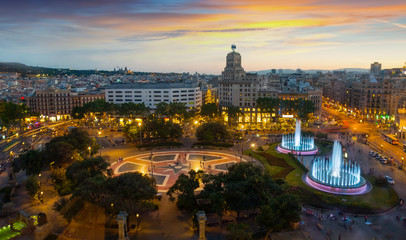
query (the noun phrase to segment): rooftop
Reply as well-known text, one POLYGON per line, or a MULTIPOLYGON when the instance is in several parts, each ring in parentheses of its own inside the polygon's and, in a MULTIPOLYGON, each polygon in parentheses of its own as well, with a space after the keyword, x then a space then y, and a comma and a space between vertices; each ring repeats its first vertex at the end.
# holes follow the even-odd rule
POLYGON ((181 83, 177 82, 179 83, 130 83, 114 84, 110 84, 112 85, 106 87, 106 89, 162 89, 183 88, 194 88, 198 87, 198 83, 181 83))

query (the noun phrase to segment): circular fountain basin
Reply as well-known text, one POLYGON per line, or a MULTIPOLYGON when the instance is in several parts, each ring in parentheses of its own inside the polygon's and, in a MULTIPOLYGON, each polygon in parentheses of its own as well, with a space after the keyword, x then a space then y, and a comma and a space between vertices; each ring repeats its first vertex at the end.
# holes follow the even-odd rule
POLYGON ((314 155, 317 154, 318 150, 317 146, 316 148, 316 145, 314 149, 306 150, 294 150, 285 148, 280 145, 282 144, 279 144, 276 149, 278 152, 287 154, 290 153, 300 155, 306 156, 310 155, 314 155))
POLYGON ((367 193, 371 191, 372 187, 372 185, 367 181, 363 178, 361 176, 361 181, 357 184, 349 186, 345 186, 330 185, 322 182, 312 177, 311 172, 309 172, 305 175, 304 176, 303 181, 309 186, 318 190, 329 193, 343 195, 359 195, 367 193))

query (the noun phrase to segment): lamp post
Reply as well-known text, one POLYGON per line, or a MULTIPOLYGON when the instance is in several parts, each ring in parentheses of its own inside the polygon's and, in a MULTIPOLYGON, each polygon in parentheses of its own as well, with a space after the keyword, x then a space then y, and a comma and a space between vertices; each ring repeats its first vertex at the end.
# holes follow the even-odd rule
POLYGON ((89 153, 89 157, 91 157, 91 147, 90 146, 88 147, 89 153))
POLYGON ((403 156, 401 157, 402 163, 401 167, 403 170, 404 157, 403 156))
POLYGON ((383 152, 383 144, 381 144, 381 155, 383 152))
POLYGON ((140 129, 139 128, 140 134, 140 146, 142 143, 142 139, 141 126, 142 125, 140 121, 138 124, 138 125, 140 129))

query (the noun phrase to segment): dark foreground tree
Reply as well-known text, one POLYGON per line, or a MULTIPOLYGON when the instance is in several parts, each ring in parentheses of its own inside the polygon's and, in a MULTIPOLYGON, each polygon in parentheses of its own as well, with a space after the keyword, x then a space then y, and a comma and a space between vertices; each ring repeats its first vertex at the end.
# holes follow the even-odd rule
POLYGON ((272 229, 272 231, 279 231, 285 228, 289 227, 290 223, 296 222, 300 220, 299 213, 300 215, 300 209, 298 199, 295 195, 287 194, 282 195, 278 196, 273 199, 266 205, 262 205, 260 209, 260 215, 257 216, 257 222, 262 226, 268 229, 272 229))
POLYGON ((186 210, 193 211, 197 209, 196 197, 194 191, 199 187, 201 179, 203 175, 203 171, 200 170, 197 172, 192 169, 189 171, 188 175, 182 174, 180 175, 174 185, 170 187, 167 193, 170 201, 174 202, 176 201, 177 208, 181 210, 186 210))

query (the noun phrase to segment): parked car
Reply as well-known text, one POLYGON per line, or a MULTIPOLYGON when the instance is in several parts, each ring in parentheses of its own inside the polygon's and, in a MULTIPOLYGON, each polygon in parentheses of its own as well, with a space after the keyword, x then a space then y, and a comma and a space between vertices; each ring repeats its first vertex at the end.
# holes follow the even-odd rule
POLYGON ((369 155, 372 156, 376 155, 375 154, 375 152, 373 151, 369 151, 369 155))
POLYGON ((389 176, 385 176, 386 181, 390 184, 393 185, 395 184, 395 181, 389 176))
POLYGON ((382 164, 386 164, 388 161, 384 159, 381 159, 380 162, 382 164))

